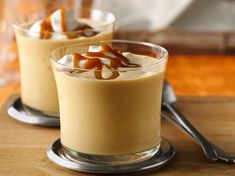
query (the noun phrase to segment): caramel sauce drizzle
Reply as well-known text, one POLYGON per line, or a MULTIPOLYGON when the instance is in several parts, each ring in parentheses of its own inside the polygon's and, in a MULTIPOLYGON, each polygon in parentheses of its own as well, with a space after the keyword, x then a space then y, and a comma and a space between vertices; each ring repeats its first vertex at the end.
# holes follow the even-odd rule
POLYGON ((65 11, 66 13, 65 8, 61 8, 61 23, 62 31, 65 32, 67 31, 66 20, 65 14, 66 16, 65 11))
POLYGON ((52 26, 51 24, 51 20, 49 16, 47 19, 43 21, 41 25, 40 36, 41 39, 47 39, 51 38, 51 32, 53 32, 52 26))
MULTIPOLYGON (((108 45, 101 45, 101 51, 97 52, 87 52, 82 55, 78 54, 79 53, 74 53, 74 59, 73 66, 77 68, 81 68, 78 64, 83 60, 85 60, 83 67, 82 65, 82 69, 95 69, 94 73, 97 80, 98 79, 104 79, 102 80, 114 79, 118 77, 119 76, 119 72, 117 70, 118 67, 122 67, 135 68, 141 67, 141 65, 137 64, 130 63, 128 59, 118 50, 117 49, 113 49, 108 45), (110 77, 106 78, 105 79, 102 75, 102 70, 104 66, 110 70, 111 70, 112 74, 110 77), (109 60, 111 62, 108 64, 104 64, 100 58, 104 58, 109 60)), ((86 72, 84 71, 77 71, 80 72, 86 72)))
MULTIPOLYGON (((78 38, 78 37, 82 36, 86 37, 90 37, 98 34, 98 32, 94 31, 93 32, 93 28, 87 24, 83 23, 79 23, 78 27, 72 31, 67 31, 66 20, 66 10, 65 8, 61 8, 61 23, 62 31, 64 32, 68 32, 64 35, 66 35, 68 39, 78 38)), ((49 17, 44 20, 43 21, 41 25, 40 36, 41 39, 50 39, 52 36, 51 32, 55 32, 52 27, 51 20, 51 18, 49 17)))

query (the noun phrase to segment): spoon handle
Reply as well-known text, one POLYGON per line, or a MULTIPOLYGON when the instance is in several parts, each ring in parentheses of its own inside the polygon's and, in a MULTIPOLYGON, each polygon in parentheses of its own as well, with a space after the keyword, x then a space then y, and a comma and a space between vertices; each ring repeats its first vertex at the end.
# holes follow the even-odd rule
POLYGON ((212 145, 194 126, 188 121, 185 117, 177 108, 174 104, 163 103, 163 110, 166 109, 172 114, 170 115, 165 115, 165 117, 166 117, 172 121, 179 127, 189 134, 189 135, 193 137, 193 138, 202 148, 205 154, 209 160, 214 161, 218 160, 217 154, 212 145))

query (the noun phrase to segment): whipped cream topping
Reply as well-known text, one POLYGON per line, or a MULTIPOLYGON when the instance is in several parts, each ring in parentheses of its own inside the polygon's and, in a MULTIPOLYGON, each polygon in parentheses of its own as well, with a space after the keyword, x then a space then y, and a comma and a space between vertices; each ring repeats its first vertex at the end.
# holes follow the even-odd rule
MULTIPOLYGON (((136 54, 129 52, 122 52, 112 48, 107 45, 102 45, 100 46, 90 46, 87 52, 81 54, 75 53, 66 55, 57 62, 61 64, 56 66, 58 70, 62 70, 71 74, 75 76, 80 76, 80 75, 84 76, 93 77, 92 74, 94 74, 95 78, 98 79, 108 80, 109 79, 115 79, 120 77, 124 78, 129 76, 135 72, 136 76, 147 76, 156 73, 156 66, 154 69, 150 67, 146 69, 146 66, 151 66, 161 61, 153 57, 142 55, 136 54), (130 68, 137 68, 135 71, 129 72, 130 68)), ((162 65, 161 67, 157 68, 157 72, 163 71, 162 65)))
POLYGON ((81 36, 88 37, 93 36, 97 34, 97 32, 93 31, 91 26, 82 22, 79 22, 75 15, 75 11, 73 9, 69 9, 61 8, 52 13, 50 16, 43 20, 37 21, 30 27, 29 31, 29 35, 34 38, 49 39, 49 38, 56 39, 76 38, 81 36))

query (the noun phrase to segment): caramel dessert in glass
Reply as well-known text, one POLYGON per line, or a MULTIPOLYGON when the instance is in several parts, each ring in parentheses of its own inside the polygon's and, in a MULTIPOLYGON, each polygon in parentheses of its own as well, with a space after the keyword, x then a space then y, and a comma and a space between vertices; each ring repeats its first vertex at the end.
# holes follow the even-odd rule
POLYGON ((51 55, 51 60, 57 86, 60 108, 61 132, 61 141, 65 154, 69 157, 73 159, 87 160, 92 162, 106 164, 125 164, 137 162, 147 159, 156 154, 159 150, 160 144, 161 100, 163 83, 168 54, 166 50, 159 46, 147 43, 121 40, 109 40, 100 42, 61 47, 53 51, 51 55))
POLYGON ((84 43, 87 42, 93 42, 112 39, 115 17, 110 13, 98 10, 86 9, 68 9, 62 8, 57 10, 47 17, 43 14, 40 13, 29 16, 34 20, 22 20, 14 25, 15 32, 19 54, 20 62, 21 94, 21 99, 23 104, 27 109, 42 113, 46 115, 58 117, 59 113, 59 106, 58 102, 57 91, 53 74, 49 58, 50 53, 56 48, 64 45, 84 43))

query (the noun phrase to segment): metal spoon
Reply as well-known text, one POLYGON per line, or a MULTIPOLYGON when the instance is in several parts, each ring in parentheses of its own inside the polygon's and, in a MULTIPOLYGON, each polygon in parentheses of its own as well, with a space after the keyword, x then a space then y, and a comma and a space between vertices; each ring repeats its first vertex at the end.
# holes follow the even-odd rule
POLYGON ((235 157, 227 153, 221 149, 217 146, 210 142, 193 126, 177 108, 176 106, 176 102, 177 100, 173 90, 168 82, 165 79, 164 83, 162 97, 162 115, 169 120, 170 120, 176 125, 182 129, 189 134, 189 135, 193 137, 194 141, 200 145, 204 152, 207 158, 212 161, 217 161, 218 159, 222 161, 231 163, 235 163, 235 157))

